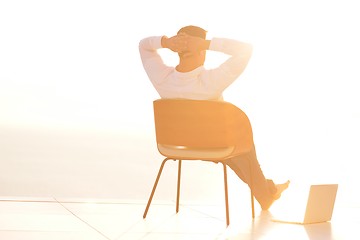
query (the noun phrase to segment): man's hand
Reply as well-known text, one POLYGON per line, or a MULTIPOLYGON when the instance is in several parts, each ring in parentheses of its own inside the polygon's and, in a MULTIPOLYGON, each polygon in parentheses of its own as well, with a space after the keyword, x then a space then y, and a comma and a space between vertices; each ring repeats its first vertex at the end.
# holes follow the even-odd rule
POLYGON ((171 51, 179 53, 182 52, 186 51, 187 47, 187 43, 186 36, 183 34, 178 34, 180 35, 176 35, 170 38, 168 38, 165 36, 163 37, 161 42, 163 47, 166 48, 170 49, 171 51))
POLYGON ((198 51, 207 50, 209 47, 210 41, 201 38, 188 35, 184 33, 182 33, 169 38, 165 36, 164 36, 161 41, 163 47, 171 50, 178 53, 185 52, 194 52, 198 51))

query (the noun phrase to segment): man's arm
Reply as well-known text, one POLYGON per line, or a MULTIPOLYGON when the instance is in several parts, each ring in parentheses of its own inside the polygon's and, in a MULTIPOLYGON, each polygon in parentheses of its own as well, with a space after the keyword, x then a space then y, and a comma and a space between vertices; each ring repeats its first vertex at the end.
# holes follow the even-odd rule
POLYGON ((165 65, 160 55, 157 50, 163 48, 161 42, 162 36, 155 36, 142 39, 139 44, 139 50, 143 66, 149 78, 153 83, 157 82, 161 82, 172 68, 165 65))
POLYGON ((233 82, 238 78, 245 69, 251 57, 252 53, 252 48, 251 44, 246 43, 231 39, 223 38, 213 38, 209 47, 209 50, 224 53, 230 57, 217 67, 210 70, 210 73, 204 77, 209 85, 214 89, 216 89, 222 92, 224 90, 233 82))

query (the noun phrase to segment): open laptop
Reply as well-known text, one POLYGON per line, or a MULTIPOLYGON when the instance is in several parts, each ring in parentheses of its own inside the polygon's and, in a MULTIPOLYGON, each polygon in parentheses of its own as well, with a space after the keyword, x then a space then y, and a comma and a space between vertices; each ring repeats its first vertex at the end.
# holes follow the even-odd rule
POLYGON ((311 185, 305 209, 300 206, 293 206, 292 209, 286 209, 286 216, 285 212, 281 215, 275 215, 272 221, 277 222, 299 224, 309 224, 316 223, 327 222, 331 220, 336 197, 338 186, 338 184, 323 184, 321 185, 311 185), (291 210, 301 210, 296 212, 291 210))

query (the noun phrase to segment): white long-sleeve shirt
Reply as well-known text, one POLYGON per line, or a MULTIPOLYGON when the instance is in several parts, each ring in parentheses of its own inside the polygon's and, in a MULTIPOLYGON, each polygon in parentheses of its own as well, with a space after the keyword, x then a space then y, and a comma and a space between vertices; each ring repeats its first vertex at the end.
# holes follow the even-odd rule
POLYGON ((159 94, 161 98, 180 98, 200 100, 223 100, 222 93, 229 85, 235 81, 244 70, 251 56, 252 50, 251 45, 230 39, 220 38, 213 38, 210 43, 209 50, 220 52, 227 54, 229 58, 216 68, 208 70, 201 66, 189 72, 179 72, 173 67, 167 66, 163 61, 157 50, 161 48, 161 36, 147 37, 139 42, 139 50, 144 68, 151 82, 159 94))

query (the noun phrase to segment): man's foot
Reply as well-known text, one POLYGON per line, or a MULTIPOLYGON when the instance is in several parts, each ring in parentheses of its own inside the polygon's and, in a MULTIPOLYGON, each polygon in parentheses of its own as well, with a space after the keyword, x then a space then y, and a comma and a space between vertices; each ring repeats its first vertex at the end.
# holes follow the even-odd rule
POLYGON ((276 200, 280 198, 283 191, 287 189, 289 185, 290 181, 289 180, 286 182, 281 184, 277 184, 275 185, 277 189, 276 193, 274 195, 274 200, 276 200))
POLYGON ((275 186, 277 190, 276 191, 274 195, 273 194, 273 199, 268 203, 266 205, 264 204, 260 207, 262 207, 262 210, 268 210, 274 202, 274 201, 278 200, 281 196, 282 192, 288 188, 290 181, 288 180, 287 182, 280 184, 276 184, 275 186))

